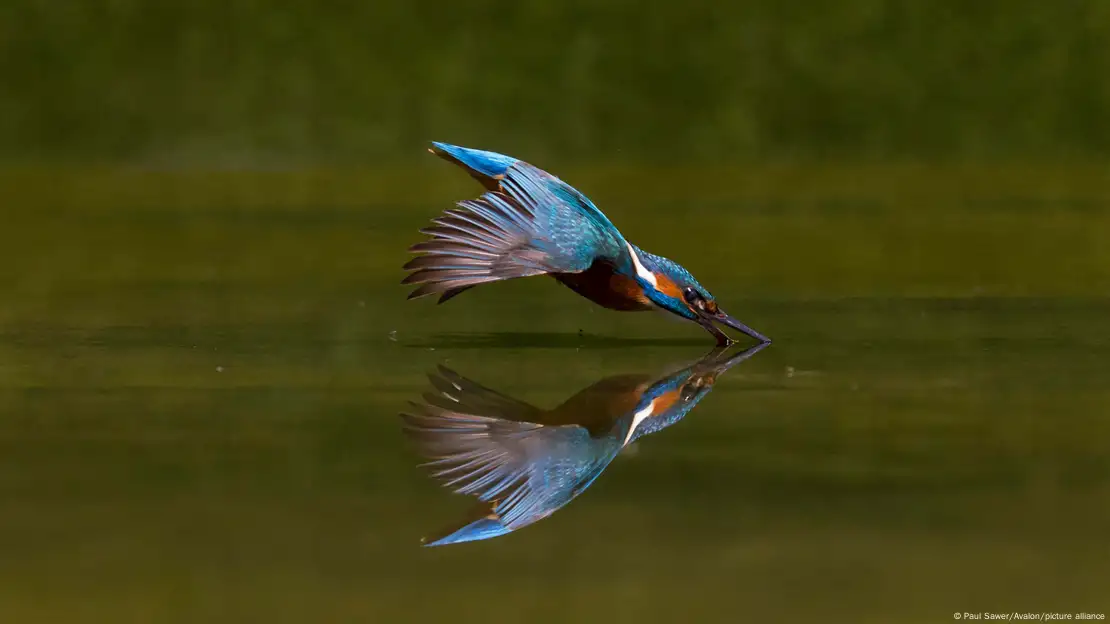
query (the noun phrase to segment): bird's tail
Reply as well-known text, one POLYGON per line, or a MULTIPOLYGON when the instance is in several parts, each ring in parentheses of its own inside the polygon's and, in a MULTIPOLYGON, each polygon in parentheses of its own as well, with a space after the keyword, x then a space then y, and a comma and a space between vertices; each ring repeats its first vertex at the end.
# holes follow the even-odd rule
POLYGON ((480 199, 463 201, 433 221, 433 226, 420 230, 433 238, 411 246, 410 251, 421 255, 409 261, 403 268, 412 272, 401 283, 418 285, 409 295, 410 299, 439 293, 442 302, 473 286, 484 283, 547 273, 552 269, 545 262, 549 255, 540 248, 542 237, 537 234, 535 199, 525 187, 530 184, 534 186, 531 170, 520 164, 500 181, 500 190, 487 192, 480 199))

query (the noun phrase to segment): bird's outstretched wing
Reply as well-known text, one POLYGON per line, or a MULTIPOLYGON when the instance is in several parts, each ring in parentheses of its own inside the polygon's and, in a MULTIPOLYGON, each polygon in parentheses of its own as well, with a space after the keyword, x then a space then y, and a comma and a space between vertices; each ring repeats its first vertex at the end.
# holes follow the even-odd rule
POLYGON ((432 237, 411 247, 410 251, 419 254, 404 266, 411 272, 402 282, 417 285, 408 298, 439 294, 441 303, 470 287, 484 283, 548 273, 577 273, 587 270, 596 260, 604 259, 614 263, 627 263, 628 246, 620 233, 599 210, 580 193, 557 178, 523 161, 513 160, 499 173, 492 172, 504 163, 486 158, 473 166, 487 165, 483 175, 493 188, 478 199, 464 201, 433 221, 433 226, 420 230, 432 237))

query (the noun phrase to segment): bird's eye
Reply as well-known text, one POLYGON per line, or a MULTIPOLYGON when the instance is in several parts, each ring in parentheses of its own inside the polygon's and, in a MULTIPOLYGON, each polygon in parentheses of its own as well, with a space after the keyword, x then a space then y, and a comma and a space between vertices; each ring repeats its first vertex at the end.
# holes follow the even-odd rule
POLYGON ((684 292, 684 297, 689 304, 697 306, 699 308, 704 308, 706 303, 703 297, 693 288, 687 288, 684 292))
POLYGON ((687 303, 701 311, 708 311, 713 314, 717 314, 717 307, 715 302, 707 299, 699 292, 695 289, 691 287, 684 290, 684 297, 687 303))
POLYGON ((684 402, 688 402, 695 396, 697 392, 697 388, 692 384, 688 384, 682 388, 680 395, 680 399, 684 402))

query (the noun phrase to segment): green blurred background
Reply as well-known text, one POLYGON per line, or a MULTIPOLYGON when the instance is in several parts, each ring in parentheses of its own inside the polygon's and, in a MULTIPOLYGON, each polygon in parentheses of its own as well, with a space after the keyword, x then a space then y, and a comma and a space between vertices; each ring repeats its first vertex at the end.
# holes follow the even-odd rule
POLYGON ((1108 611, 1110 492, 1110 342, 1110 3, 1098 1, 778 2, 235 2, 8 0, 0 5, 0 495, 0 619, 9 622, 422 621, 950 621, 954 611, 1108 611), (697 327, 601 310, 542 279, 481 288, 442 307, 404 300, 400 266, 430 217, 479 191, 468 177, 424 152, 430 139, 505 152, 550 170, 591 196, 633 242, 685 264, 731 312, 777 341, 727 376, 689 419, 640 443, 568 509, 515 535, 478 545, 423 551, 417 539, 467 507, 423 477, 397 428, 396 412, 427 388, 423 374, 442 362, 485 384, 548 407, 607 374, 660 371, 709 348, 697 327))
POLYGON ((544 162, 765 163, 769 161, 1056 161, 1106 158, 1110 153, 1110 133, 1105 112, 1110 105, 1109 7, 1098 1, 897 2, 860 0, 833 3, 709 2, 450 2, 144 2, 139 0, 57 3, 13 0, 2 8, 4 98, 0 110, 1 155, 9 162, 112 162, 150 165, 235 166, 416 162, 420 144, 432 138, 493 147, 544 162))

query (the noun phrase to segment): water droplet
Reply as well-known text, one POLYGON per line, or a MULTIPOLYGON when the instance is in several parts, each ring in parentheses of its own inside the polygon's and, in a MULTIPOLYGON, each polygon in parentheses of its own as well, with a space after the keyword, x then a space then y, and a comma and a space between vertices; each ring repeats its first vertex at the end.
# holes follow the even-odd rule
POLYGON ((786 366, 785 371, 786 377, 791 378, 793 377, 795 373, 795 369, 791 366, 786 366))
POLYGON ((388 335, 388 339, 393 342, 397 342, 398 338, 397 337, 397 330, 391 330, 388 335))
POLYGON ((221 366, 217 366, 216 368, 216 372, 221 373, 223 372, 224 368, 221 366))

